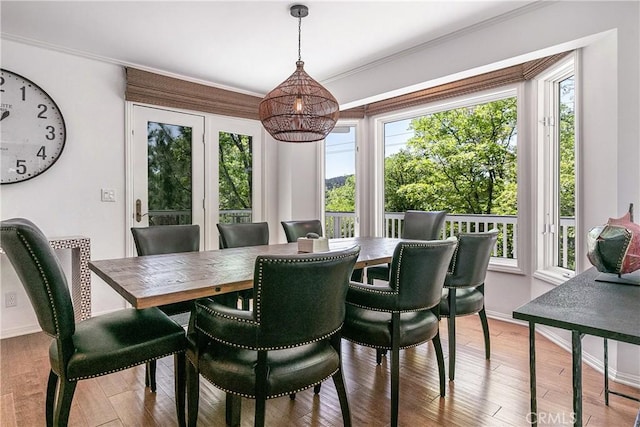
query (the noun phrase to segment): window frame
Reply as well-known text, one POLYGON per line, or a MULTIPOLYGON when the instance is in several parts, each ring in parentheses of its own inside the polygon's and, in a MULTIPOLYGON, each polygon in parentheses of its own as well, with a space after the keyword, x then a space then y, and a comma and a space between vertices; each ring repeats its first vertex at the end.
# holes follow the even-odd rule
POLYGON ((578 52, 576 51, 536 77, 535 84, 537 110, 536 119, 537 167, 537 185, 536 252, 534 277, 555 285, 559 285, 582 270, 583 240, 578 232, 575 236, 575 271, 556 265, 559 253, 558 236, 559 224, 554 224, 559 208, 559 173, 558 169, 559 155, 559 118, 557 114, 560 102, 558 91, 559 83, 569 77, 574 76, 574 115, 575 179, 575 229, 580 231, 580 145, 580 77, 578 63, 578 52), (554 222, 550 222, 549 218, 554 218, 554 222), (549 120, 553 123, 549 127, 549 120), (552 127, 554 131, 548 131, 552 127))
POLYGON ((526 172, 530 157, 529 151, 526 147, 529 133, 526 120, 527 110, 525 102, 525 83, 513 83, 501 87, 436 101, 414 107, 388 113, 371 116, 371 129, 374 134, 373 163, 373 179, 372 228, 374 236, 382 236, 385 222, 384 202, 384 173, 385 153, 384 128, 386 123, 413 118, 442 111, 481 104, 515 96, 518 111, 517 120, 518 137, 517 150, 517 184, 518 198, 517 207, 518 211, 517 216, 518 234, 516 240, 516 258, 509 260, 492 257, 489 266, 489 270, 520 274, 525 274, 526 266, 526 254, 524 250, 529 240, 526 231, 531 220, 528 214, 530 204, 528 194, 526 190, 530 177, 526 172))

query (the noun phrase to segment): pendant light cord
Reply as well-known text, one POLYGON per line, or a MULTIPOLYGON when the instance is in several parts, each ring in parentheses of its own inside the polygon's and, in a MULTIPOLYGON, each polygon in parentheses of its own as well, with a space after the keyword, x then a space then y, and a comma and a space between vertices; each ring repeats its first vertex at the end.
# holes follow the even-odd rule
POLYGON ((300 16, 297 18, 299 19, 298 26, 298 61, 301 61, 301 23, 302 17, 300 16))

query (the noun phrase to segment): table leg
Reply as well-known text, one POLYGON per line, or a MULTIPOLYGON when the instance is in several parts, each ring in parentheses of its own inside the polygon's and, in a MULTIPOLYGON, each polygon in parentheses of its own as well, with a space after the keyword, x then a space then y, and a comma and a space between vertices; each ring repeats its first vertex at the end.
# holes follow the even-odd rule
POLYGON ((608 342, 607 338, 604 338, 604 387, 605 401, 605 405, 609 406, 609 386, 608 363, 608 342))
POLYGON ((581 341, 583 334, 574 330, 572 334, 573 383, 573 408, 574 426, 582 426, 582 350, 581 341))
POLYGON ((532 426, 537 426, 537 409, 536 386, 535 352, 535 322, 529 322, 529 333, 530 373, 530 405, 531 409, 530 416, 530 421, 532 426))

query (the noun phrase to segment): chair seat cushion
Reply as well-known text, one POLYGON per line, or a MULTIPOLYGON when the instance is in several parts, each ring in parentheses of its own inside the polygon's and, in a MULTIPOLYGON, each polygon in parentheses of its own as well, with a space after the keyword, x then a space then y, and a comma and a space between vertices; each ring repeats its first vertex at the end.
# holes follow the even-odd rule
POLYGON ((389 268, 387 264, 382 266, 375 266, 367 267, 367 279, 370 284, 374 279, 388 281, 389 279, 389 268))
POLYGON ((137 365, 184 350, 186 346, 185 332, 181 326, 155 307, 141 310, 131 309, 120 310, 116 312, 91 318, 77 324, 75 333, 72 337, 76 350, 69 360, 66 375, 61 375, 59 365, 57 343, 53 340, 49 351, 51 366, 54 372, 70 380, 77 380, 107 374, 137 365))
MULTIPOLYGON (((267 384, 267 398, 277 397, 300 391, 325 380, 337 371, 340 363, 338 354, 328 341, 324 340, 294 348, 268 351, 267 358, 268 373, 267 384)), ((236 394, 255 399, 256 391, 256 368, 258 351, 227 346, 216 342, 213 342, 200 352, 199 363, 199 373, 220 389, 236 394)))
MULTIPOLYGON (((460 288, 456 290, 456 316, 460 316, 478 313, 484 307, 484 297, 482 293, 475 288, 460 288)), ((449 309, 447 300, 448 296, 448 289, 444 288, 443 291, 443 295, 440 304, 440 315, 444 317, 449 317, 449 309)))
MULTIPOLYGON (((382 349, 391 349, 391 313, 371 310, 347 304, 345 320, 342 331, 343 338, 359 344, 382 349)), ((432 339, 438 332, 438 320, 431 310, 424 310, 414 312, 400 313, 400 348, 405 348, 417 345, 432 339)))

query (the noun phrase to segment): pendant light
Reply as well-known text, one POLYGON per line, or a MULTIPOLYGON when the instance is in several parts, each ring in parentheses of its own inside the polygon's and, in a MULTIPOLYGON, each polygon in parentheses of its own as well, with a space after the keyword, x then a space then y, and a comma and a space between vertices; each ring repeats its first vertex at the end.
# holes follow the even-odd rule
POLYGON ((312 142, 322 140, 335 126, 339 113, 339 106, 335 98, 321 85, 307 74, 303 69, 304 63, 301 59, 301 19, 308 15, 308 7, 303 5, 293 5, 290 9, 291 16, 298 18, 298 58, 295 72, 283 82, 265 96, 259 105, 259 116, 263 125, 272 137, 279 141, 300 143, 301 142, 312 142))

